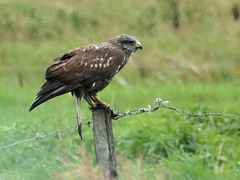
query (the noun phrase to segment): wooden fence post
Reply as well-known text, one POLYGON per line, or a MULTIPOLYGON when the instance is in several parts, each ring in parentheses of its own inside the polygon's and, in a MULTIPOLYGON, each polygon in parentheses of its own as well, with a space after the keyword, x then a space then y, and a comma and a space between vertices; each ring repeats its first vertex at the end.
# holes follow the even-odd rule
POLYGON ((97 161, 99 166, 102 168, 104 175, 105 178, 110 180, 114 180, 118 179, 117 169, 117 165, 115 155, 114 144, 111 115, 111 110, 99 106, 93 109, 92 108, 93 124, 94 142, 97 161))

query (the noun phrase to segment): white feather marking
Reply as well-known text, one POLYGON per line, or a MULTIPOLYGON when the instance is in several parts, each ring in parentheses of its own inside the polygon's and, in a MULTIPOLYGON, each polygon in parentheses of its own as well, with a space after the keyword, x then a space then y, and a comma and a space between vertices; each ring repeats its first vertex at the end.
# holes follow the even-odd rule
POLYGON ((115 73, 118 73, 121 67, 121 65, 119 65, 115 73))
POLYGON ((100 60, 103 61, 105 59, 101 58, 100 60))
POLYGON ((84 52, 87 50, 84 48, 83 51, 84 52))
POLYGON ((105 69, 106 65, 106 64, 104 64, 103 66, 105 69))
POLYGON ((90 67, 93 68, 94 65, 92 63, 90 67))
POLYGON ((98 64, 95 64, 96 69, 98 66, 98 64))
POLYGON ((92 87, 94 87, 96 83, 94 82, 92 85, 92 87))
POLYGON ((109 66, 109 62, 107 62, 107 68, 109 66))
POLYGON ((87 66, 87 62, 85 62, 85 66, 87 66))
POLYGON ((99 67, 102 68, 102 64, 100 63, 99 62, 99 67))

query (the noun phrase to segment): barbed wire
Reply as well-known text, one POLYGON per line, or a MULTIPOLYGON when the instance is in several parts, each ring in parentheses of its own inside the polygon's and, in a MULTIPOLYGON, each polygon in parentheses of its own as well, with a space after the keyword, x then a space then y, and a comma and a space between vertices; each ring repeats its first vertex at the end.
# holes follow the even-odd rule
MULTIPOLYGON (((78 127, 76 126, 78 125, 69 127, 59 130, 49 133, 45 135, 40 135, 38 132, 34 138, 32 138, 21 141, 11 144, 1 147, 0 146, 0 150, 1 150, 15 146, 21 144, 29 142, 40 139, 44 139, 50 136, 57 135, 55 134, 62 133, 64 131, 65 131, 78 127)), ((37 149, 32 146, 29 146, 36 150, 39 150, 37 149)))
POLYGON ((240 115, 234 115, 219 113, 189 113, 185 111, 181 110, 176 107, 172 106, 168 106, 166 105, 170 102, 161 100, 163 99, 157 98, 155 102, 154 107, 151 107, 149 104, 147 108, 143 108, 134 110, 128 111, 124 113, 116 112, 113 111, 113 119, 116 120, 117 120, 123 117, 132 115, 136 115, 144 113, 151 113, 160 109, 160 108, 164 108, 172 110, 180 114, 182 114, 186 116, 193 117, 202 117, 217 116, 226 117, 235 118, 239 118, 240 120, 240 115))
MULTIPOLYGON (((235 118, 240 119, 240 115, 236 115, 217 113, 189 113, 185 111, 181 110, 176 107, 172 106, 168 106, 166 105, 170 102, 161 100, 163 99, 157 98, 153 107, 152 108, 149 104, 147 108, 142 108, 129 111, 125 112, 126 113, 118 112, 116 111, 111 109, 111 113, 113 121, 114 120, 119 120, 119 119, 127 116, 138 115, 144 113, 151 113, 156 111, 160 109, 160 108, 164 108, 172 110, 176 112, 177 113, 190 117, 208 117, 213 116, 224 117, 235 118)), ((33 141, 40 139, 43 139, 45 143, 45 138, 59 134, 61 134, 65 131, 68 131, 72 129, 77 128, 77 125, 76 125, 74 126, 73 126, 51 132, 45 135, 40 135, 38 132, 35 137, 21 141, 17 142, 7 145, 0 147, 0 150, 6 149, 15 146, 25 143, 33 141)), ((35 148, 32 144, 29 146, 35 150, 41 150, 44 148, 44 144, 41 148, 35 148)), ((88 121, 88 122, 82 124, 84 127, 84 125, 88 125, 90 128, 90 123, 91 125, 92 121, 88 121)))

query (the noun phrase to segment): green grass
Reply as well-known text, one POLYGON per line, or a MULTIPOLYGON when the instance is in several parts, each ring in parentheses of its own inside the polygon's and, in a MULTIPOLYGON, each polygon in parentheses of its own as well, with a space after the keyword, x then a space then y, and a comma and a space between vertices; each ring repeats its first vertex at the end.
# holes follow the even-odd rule
POLYGON ((202 2, 196 2, 192 0, 187 0, 179 4, 179 9, 181 17, 181 25, 179 30, 174 29, 171 24, 172 14, 172 9, 166 1, 161 0, 154 2, 140 1, 128 1, 124 2, 108 0, 101 3, 93 0, 89 1, 82 1, 78 3, 74 1, 59 1, 61 2, 40 0, 35 3, 29 0, 23 1, 14 0, 8 1, 1 0, 0 5, 2 10, 0 13, 0 61, 1 67, 10 68, 25 78, 30 78, 24 74, 26 68, 33 68, 35 72, 49 64, 51 59, 68 50, 83 45, 105 41, 119 34, 124 33, 131 34, 137 37, 143 43, 144 51, 135 55, 134 62, 130 67, 140 74, 144 77, 157 79, 164 82, 179 81, 184 83, 193 81, 208 82, 226 80, 231 80, 239 78, 239 55, 238 50, 240 46, 238 39, 240 31, 238 22, 233 20, 231 14, 231 5, 234 4, 234 0, 226 2, 223 0, 210 3, 206 0, 202 2), (24 69, 22 70, 12 63, 21 64, 24 69), (152 71, 149 75, 148 71, 152 71), (169 77, 169 70, 171 74, 169 77))
MULTIPOLYGON (((71 126, 76 125, 76 116, 74 100, 70 95, 65 95, 52 100, 40 106, 32 112, 27 111, 39 89, 44 82, 44 74, 47 67, 53 63, 52 59, 73 48, 83 45, 105 41, 119 34, 124 33, 136 36, 143 44, 143 51, 133 55, 127 65, 104 91, 99 93, 99 97, 110 104, 113 108, 123 112, 153 105, 157 97, 170 101, 170 105, 175 106, 182 110, 193 113, 216 112, 230 114, 239 114, 240 90, 239 37, 240 31, 239 22, 232 19, 231 8, 237 1, 214 0, 210 2, 206 0, 199 2, 191 0, 184 0, 179 3, 179 10, 181 18, 180 29, 176 30, 172 26, 172 6, 165 0, 152 1, 134 0, 119 1, 107 0, 102 2, 94 0, 78 1, 73 0, 51 1, 40 0, 36 2, 28 0, 23 1, 13 0, 0 0, 0 147, 9 144, 34 137, 37 133, 41 135, 71 126)), ((240 151, 238 146, 240 142, 240 126, 239 119, 218 117, 198 118, 185 117, 166 108, 153 113, 126 117, 113 122, 114 137, 119 169, 120 179, 234 179, 240 179, 240 151)), ((92 129, 84 125, 83 130, 84 141, 80 141, 76 128, 57 135, 5 149, 0 151, 0 179, 81 179, 98 179, 99 170, 95 168, 96 162, 94 153, 92 129), (44 144, 43 150, 34 150, 32 147, 41 149, 44 144)), ((85 122, 92 119, 86 102, 82 102, 81 111, 85 122)))
MULTIPOLYGON (((162 109, 152 114, 146 114, 135 116, 126 117, 113 122, 116 148, 116 151, 119 156, 129 158, 134 161, 141 155, 144 159, 143 163, 146 170, 146 176, 150 176, 159 169, 167 171, 170 177, 174 178, 184 179, 186 174, 190 178, 198 177, 203 180, 205 176, 211 179, 227 178, 236 179, 239 177, 239 163, 240 153, 239 148, 235 145, 240 143, 239 134, 239 120, 228 118, 188 118, 166 109, 162 109), (224 165, 223 170, 215 174, 214 166, 217 160, 220 145, 224 139, 225 142, 221 154, 219 166, 224 165), (201 175, 205 170, 207 174, 201 175)), ((145 107, 149 104, 154 104, 155 97, 160 97, 171 101, 170 105, 174 105, 181 109, 191 112, 217 112, 233 114, 237 114, 240 90, 239 83, 212 84, 205 87, 201 84, 191 84, 184 86, 175 84, 165 85, 158 84, 150 85, 144 82, 126 87, 120 84, 116 79, 106 90, 100 93, 100 97, 111 104, 115 108, 120 111, 125 111, 138 108, 145 107), (116 91, 120 87, 122 91, 116 91)), ((75 125, 75 113, 74 100, 68 94, 48 102, 32 112, 28 113, 28 108, 38 88, 35 86, 28 86, 10 85, 1 90, 1 124, 0 128, 1 140, 1 146, 34 137, 38 133, 42 135, 60 129, 70 126, 75 125)), ((64 132, 61 138, 57 136, 46 138, 45 142, 41 139, 1 151, 1 166, 0 171, 1 177, 11 178, 16 177, 30 179, 44 179, 52 176, 53 171, 63 172, 63 164, 59 159, 64 157, 77 164, 81 158, 77 153, 85 145, 92 153, 94 159, 94 155, 92 128, 85 127, 83 129, 84 141, 80 141, 76 129, 64 132), (36 151, 29 147, 29 144, 36 148, 41 148, 44 144, 44 150, 36 151)), ((85 122, 91 119, 91 114, 85 102, 82 105, 82 113, 85 122)))

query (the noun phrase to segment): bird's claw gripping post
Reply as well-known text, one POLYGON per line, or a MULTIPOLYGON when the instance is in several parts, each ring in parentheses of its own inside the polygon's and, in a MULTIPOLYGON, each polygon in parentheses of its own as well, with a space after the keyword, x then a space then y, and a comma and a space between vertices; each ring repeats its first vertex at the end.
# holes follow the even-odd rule
POLYGON ((105 108, 109 108, 110 106, 110 105, 101 101, 99 101, 95 102, 92 106, 92 108, 97 108, 98 105, 99 107, 99 105, 105 108))
POLYGON ((109 104, 106 103, 101 100, 95 95, 88 97, 85 98, 88 103, 90 106, 90 108, 88 109, 92 110, 98 108, 96 107, 100 107, 110 110, 111 114, 111 118, 115 118, 124 114, 120 112, 118 112, 114 109, 111 109, 109 104))
POLYGON ((93 102, 89 105, 91 105, 91 108, 98 108, 96 107, 101 106, 105 108, 110 108, 110 105, 104 102, 97 97, 97 95, 94 95, 90 97, 93 102))

